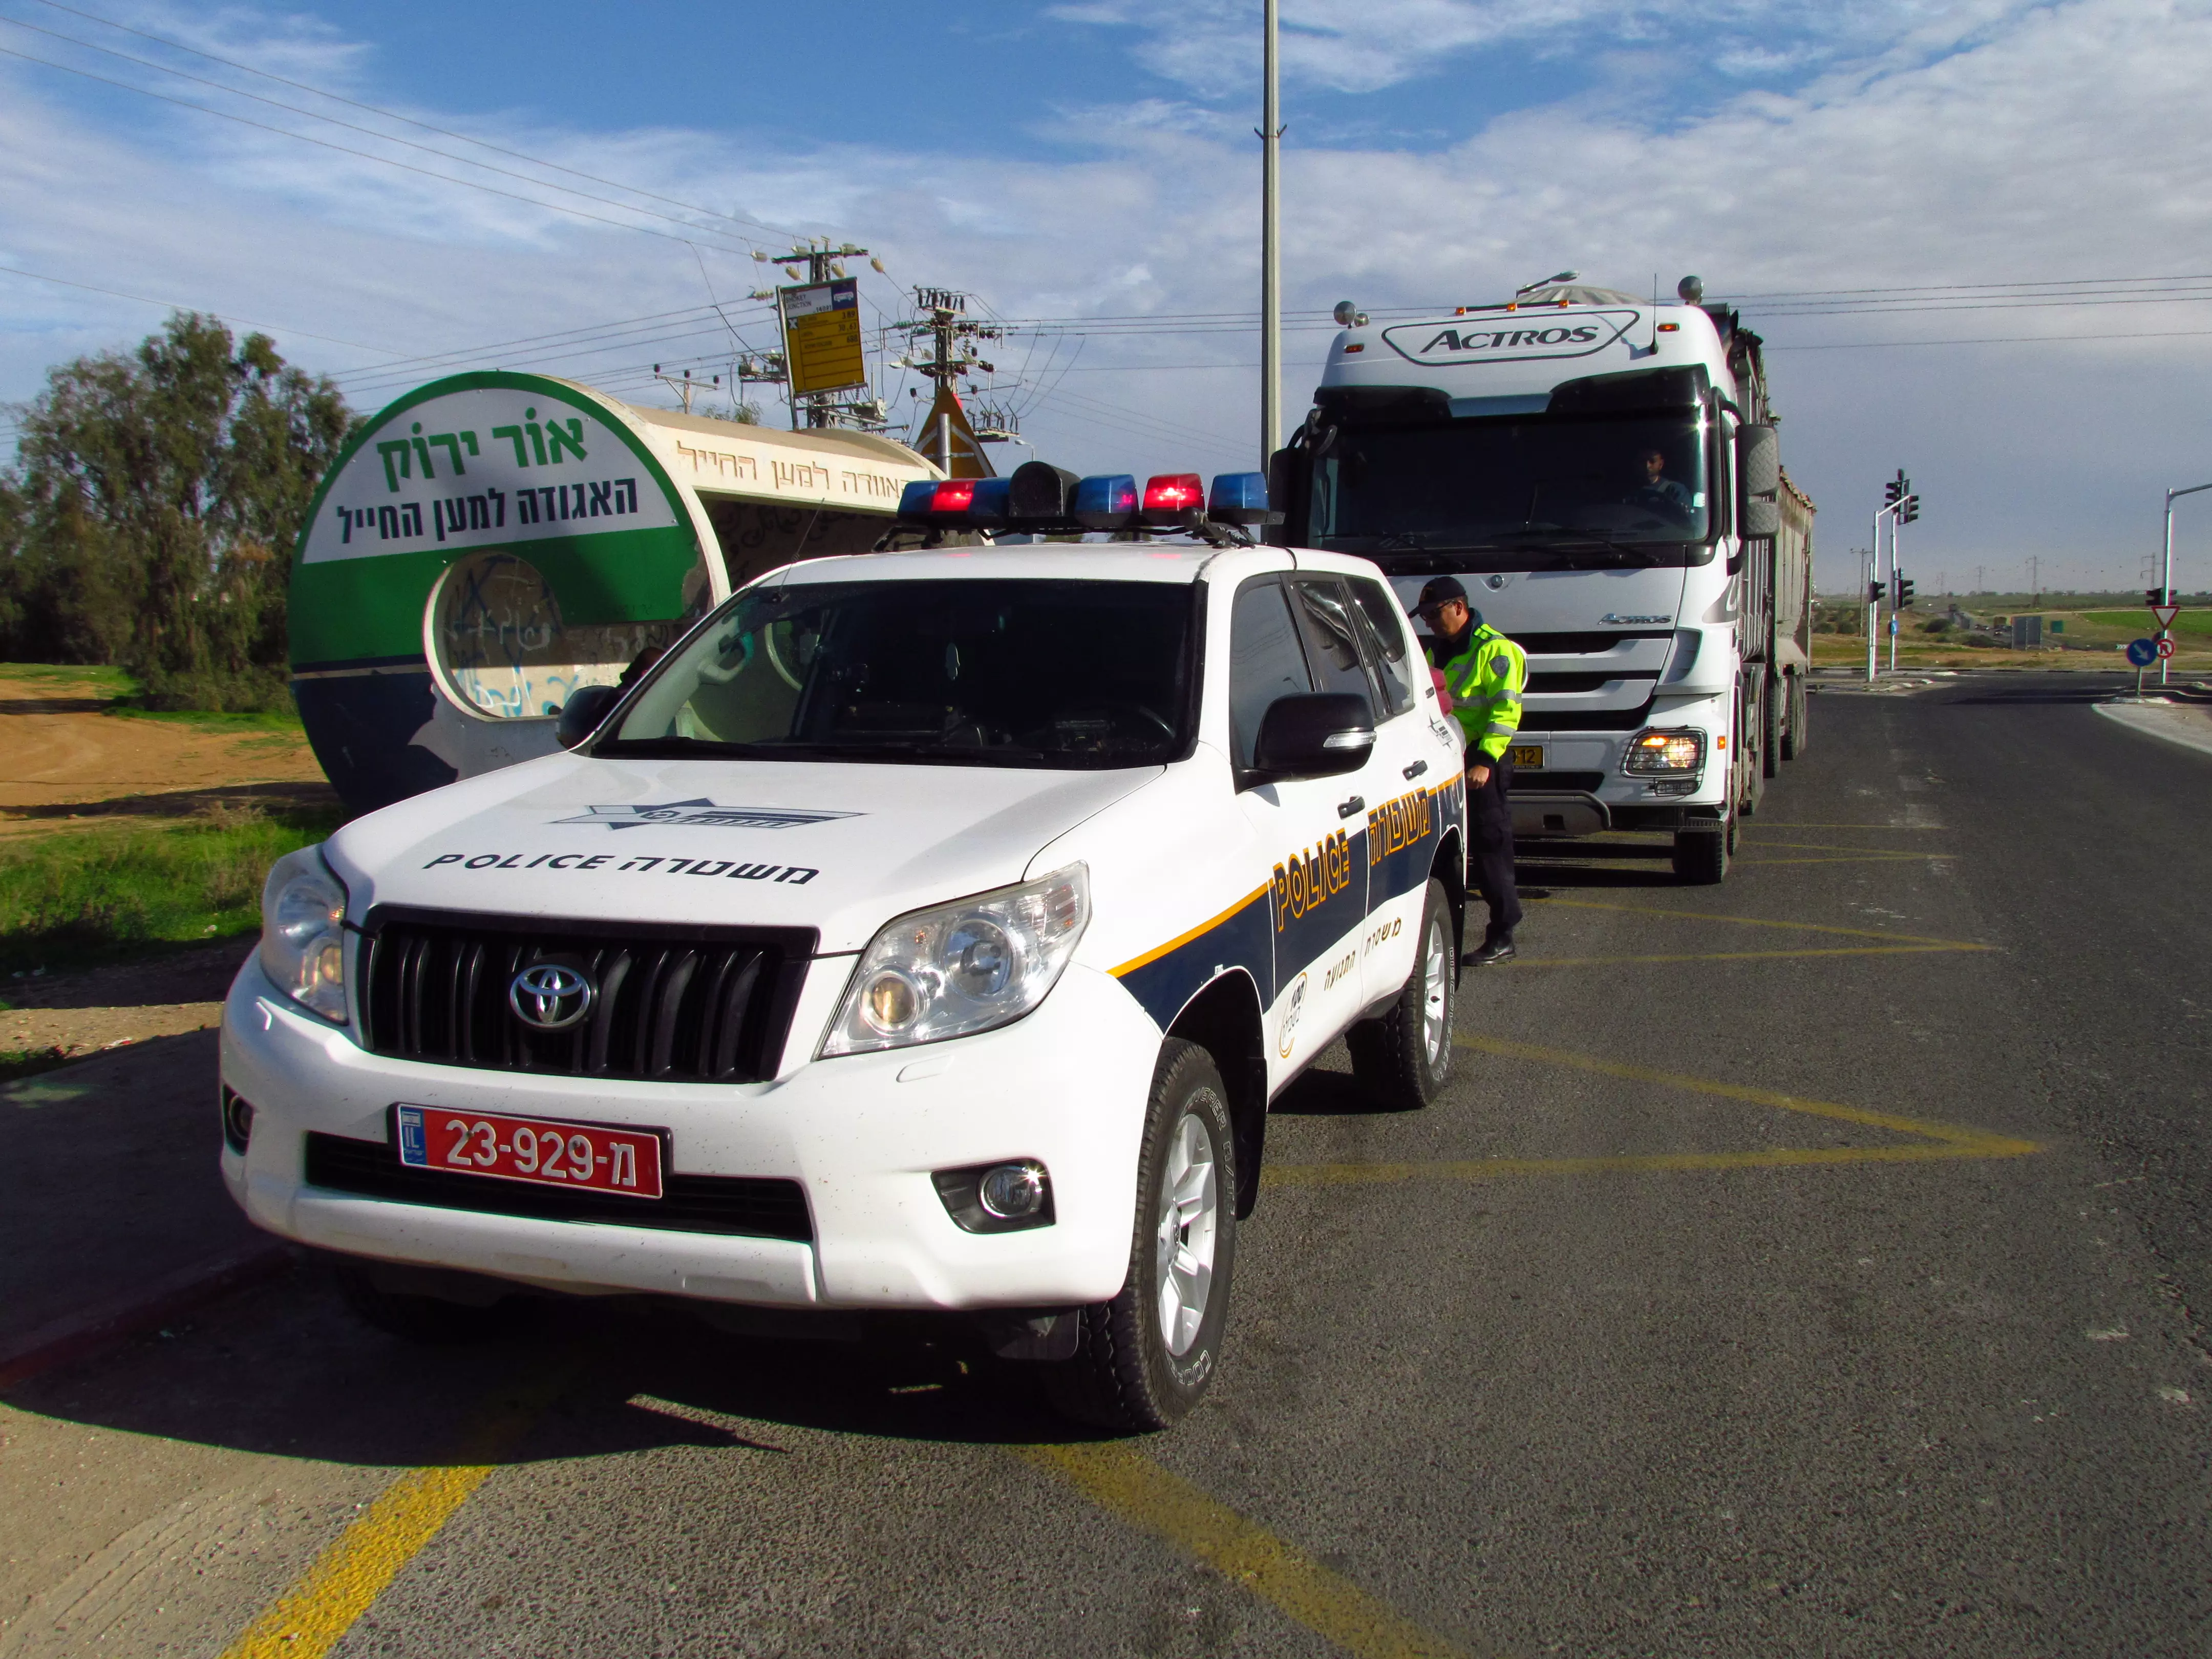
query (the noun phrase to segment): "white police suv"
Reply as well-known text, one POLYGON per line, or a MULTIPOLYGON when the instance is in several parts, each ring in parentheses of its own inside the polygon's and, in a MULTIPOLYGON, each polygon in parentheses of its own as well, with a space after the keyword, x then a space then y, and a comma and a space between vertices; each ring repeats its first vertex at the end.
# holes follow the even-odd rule
POLYGON ((1406 618, 1371 563, 1253 544, 1233 525, 1264 520, 1264 483, 1251 474, 1218 478, 1209 511, 1194 477, 1073 479, 1041 468, 1047 510, 1012 513, 1005 481, 916 486, 903 520, 933 540, 943 527, 1181 528, 1173 540, 926 548, 796 563, 745 588, 701 623, 628 692, 579 694, 564 720, 573 750, 452 785, 361 818, 271 872, 263 944, 228 994, 222 1037, 223 1176, 262 1228, 348 1257, 354 1303, 381 1324, 420 1334, 464 1328, 507 1292, 654 1293, 762 1310, 964 1310, 1006 1356, 1038 1362, 1063 1408, 1109 1427, 1164 1426, 1201 1396, 1218 1361, 1239 1217, 1256 1197, 1268 1102, 1340 1035, 1364 1082, 1410 1105, 1433 1098, 1449 1066, 1465 848, 1460 736, 1440 710, 1406 618))

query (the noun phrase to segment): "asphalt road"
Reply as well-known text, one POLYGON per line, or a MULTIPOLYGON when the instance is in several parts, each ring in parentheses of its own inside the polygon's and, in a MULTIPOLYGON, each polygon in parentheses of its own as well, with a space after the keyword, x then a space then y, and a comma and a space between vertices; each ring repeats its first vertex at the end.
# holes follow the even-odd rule
POLYGON ((1724 888, 1676 888, 1650 848, 1523 864, 1534 905, 1520 962, 1464 981, 1457 1081, 1446 1104, 1418 1116, 1370 1113, 1341 1074, 1313 1073, 1283 1102, 1270 1132, 1270 1184, 1241 1243, 1232 1339, 1213 1398, 1179 1431, 1136 1442, 1073 1443, 1012 1373, 923 1332, 854 1345, 770 1343, 605 1306, 563 1305, 531 1331, 463 1350, 415 1351, 356 1326, 310 1274, 240 1296, 173 1331, 21 1386, 0 1413, 0 1654, 698 1655, 2199 1655, 2211 1646, 2212 1144, 2207 1114, 2210 757, 2157 743, 2096 715, 2084 679, 2002 676, 1907 697, 1818 696, 1811 752, 1771 787, 1724 888))

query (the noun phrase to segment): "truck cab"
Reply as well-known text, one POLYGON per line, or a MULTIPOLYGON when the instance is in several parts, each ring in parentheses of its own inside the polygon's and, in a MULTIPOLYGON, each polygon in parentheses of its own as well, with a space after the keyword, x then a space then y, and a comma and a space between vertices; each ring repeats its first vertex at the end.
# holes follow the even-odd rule
POLYGON ((1514 758, 1515 826, 1522 835, 1570 837, 1618 830, 1671 832, 1678 870, 1691 881, 1722 878, 1741 816, 1755 810, 1765 779, 1802 729, 1809 595, 1809 505, 1781 476, 1759 343, 1726 307, 1702 306, 1687 282, 1679 302, 1656 305, 1618 291, 1556 282, 1524 290, 1511 302, 1378 325, 1346 305, 1306 421, 1273 469, 1284 542, 1371 558, 1409 603, 1431 576, 1456 575, 1487 622, 1528 653, 1529 676, 1514 758), (1797 534, 1784 533, 1784 506, 1796 511, 1797 534))
POLYGON ((356 820, 271 872, 262 951, 240 970, 224 1011, 222 1176, 253 1222, 334 1255, 357 1308, 396 1331, 450 1331, 507 1293, 649 1295, 799 1322, 928 1310, 976 1320, 1001 1355, 1038 1364, 1055 1399, 1084 1420, 1127 1430, 1172 1423, 1206 1391, 1220 1353, 1239 1218, 1256 1201, 1268 1104, 1341 1036, 1364 1083, 1404 1106, 1433 1100, 1449 1071, 1465 845, 1460 738, 1440 712, 1403 608, 1366 560, 1176 535, 1115 545, 954 546, 805 561, 766 574, 717 605, 631 687, 572 702, 564 750, 415 796, 356 820))

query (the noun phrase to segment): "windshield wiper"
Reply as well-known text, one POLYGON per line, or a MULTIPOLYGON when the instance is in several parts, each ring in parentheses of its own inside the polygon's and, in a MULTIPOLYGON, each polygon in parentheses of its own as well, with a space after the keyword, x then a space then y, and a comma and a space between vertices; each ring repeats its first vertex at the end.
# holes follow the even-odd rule
POLYGON ((1662 556, 1650 550, 1649 544, 1624 543, 1589 531, 1571 531, 1565 525, 1530 522, 1516 531, 1500 532, 1500 540, 1522 540, 1532 538, 1547 538, 1558 536, 1565 538, 1548 544, 1563 550, 1579 545, 1601 547, 1634 559, 1647 567, 1656 567, 1662 556))

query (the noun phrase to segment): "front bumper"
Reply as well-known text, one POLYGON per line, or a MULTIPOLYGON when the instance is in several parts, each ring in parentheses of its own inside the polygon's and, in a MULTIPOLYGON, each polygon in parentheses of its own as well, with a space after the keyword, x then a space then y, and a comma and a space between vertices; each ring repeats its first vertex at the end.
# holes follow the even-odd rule
MULTIPOLYGON (((862 1309, 963 1309, 1065 1305, 1107 1300, 1121 1289, 1129 1257, 1137 1157, 1161 1032, 1115 979, 1074 965, 1036 1012, 1001 1030, 922 1047, 797 1064, 773 1082, 743 1085, 674 1085, 529 1074, 424 1064, 374 1055, 283 997, 250 959, 230 989, 222 1030, 222 1080, 256 1109, 247 1153, 222 1149, 222 1171, 234 1197, 258 1226, 309 1245, 387 1261, 458 1269, 576 1293, 648 1292, 766 1306, 862 1309), (812 1225, 812 1242, 514 1217, 369 1198, 312 1187, 304 1179, 305 1135, 312 1132, 383 1144, 395 1102, 668 1129, 671 1170, 685 1174, 788 1178, 804 1188, 812 1225), (933 1170, 1014 1158, 1038 1158, 1051 1173, 1053 1224, 1007 1234, 969 1234, 952 1221, 930 1179, 933 1170)), ((791 1054, 811 1054, 854 958, 817 960, 789 1038, 791 1054)))
POLYGON ((1511 797, 1516 836, 1589 836, 1609 830, 1662 830, 1723 821, 1727 811, 1729 753, 1719 744, 1730 731, 1725 701, 1702 698, 1674 706, 1655 705, 1637 727, 1614 732, 1567 731, 1553 732, 1540 729, 1541 714, 1533 713, 1516 744, 1544 745, 1546 763, 1540 777, 1516 771, 1511 797), (1621 763, 1635 732, 1650 727, 1697 729, 1706 734, 1705 762, 1689 788, 1681 788, 1681 779, 1624 774, 1621 763))

